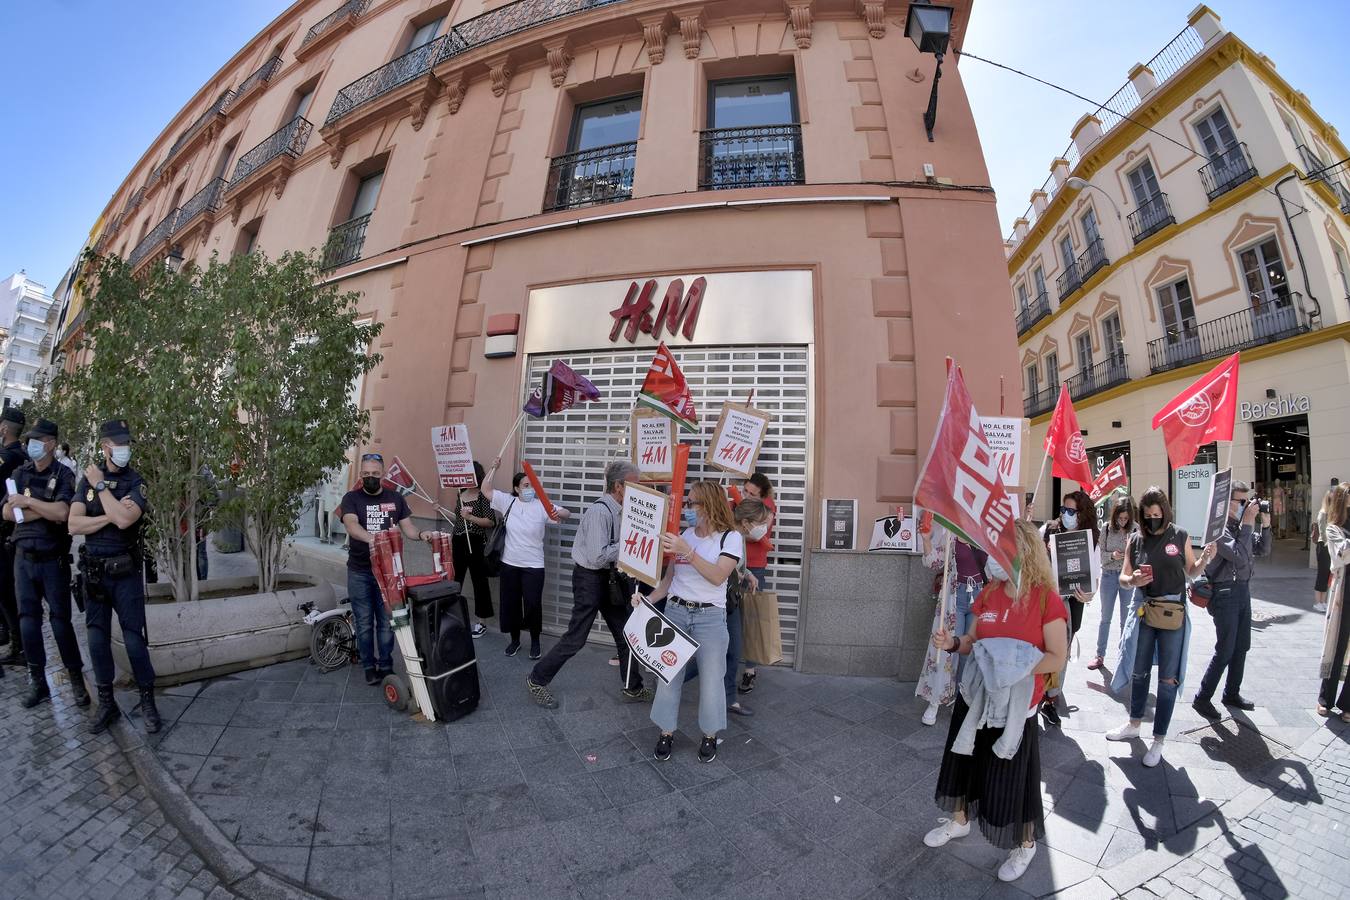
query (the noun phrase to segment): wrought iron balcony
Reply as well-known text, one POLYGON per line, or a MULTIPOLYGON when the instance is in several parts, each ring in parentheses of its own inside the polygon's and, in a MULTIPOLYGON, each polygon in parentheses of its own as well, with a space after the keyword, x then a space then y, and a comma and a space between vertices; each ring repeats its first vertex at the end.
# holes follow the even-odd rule
POLYGON ((1082 285, 1082 280, 1079 275, 1077 263, 1070 263, 1057 278, 1056 282, 1058 297, 1062 301, 1075 292, 1082 285))
POLYGON ((632 195, 637 145, 635 141, 580 151, 555 158, 550 162, 544 205, 546 212, 630 199, 632 195))
POLYGON ((1039 321, 1050 315, 1051 311, 1050 304, 1046 292, 1041 291, 1029 305, 1018 310, 1016 318, 1017 332, 1019 336, 1023 334, 1039 321))
POLYGON ((268 82, 282 64, 281 56, 274 56, 268 60, 257 70, 245 79, 235 91, 235 103, 250 95, 254 89, 268 82))
POLYGON ((1200 176, 1210 202, 1223 194, 1256 177, 1257 173, 1250 159, 1245 143, 1237 143, 1212 157, 1209 163, 1199 169, 1200 176))
POLYGON ((1332 192, 1340 212, 1345 215, 1350 215, 1350 191, 1344 180, 1350 173, 1350 160, 1344 160, 1333 165, 1323 165, 1319 159, 1304 147, 1300 146, 1300 150, 1304 152, 1305 163, 1309 168, 1303 180, 1314 183, 1320 182, 1332 192))
POLYGON ((1089 241, 1085 250, 1078 256, 1076 268, 1079 274, 1080 283, 1086 283, 1096 271, 1110 264, 1104 250, 1104 245, 1100 237, 1089 241))
POLYGON ((1024 400, 1024 415, 1030 418, 1040 415, 1053 409, 1056 405, 1060 389, 1058 383, 1041 389, 1024 400))
POLYGON ((138 208, 143 200, 146 190, 144 185, 135 191, 129 198, 119 219, 119 226, 125 222, 126 218, 138 208))
POLYGON ((803 184, 804 180, 804 162, 800 124, 780 125, 706 130, 700 134, 699 189, 708 190, 803 184))
POLYGON ((461 53, 554 20, 625 1, 621 0, 517 0, 499 8, 482 14, 453 27, 448 35, 451 39, 442 46, 437 63, 461 53))
POLYGON ((1077 400, 1129 381, 1127 353, 1114 353, 1106 359, 1079 372, 1065 381, 1073 400, 1077 400))
POLYGON ((152 229, 145 236, 129 254, 127 261, 130 266, 134 268, 166 243, 172 234, 180 209, 173 209, 152 229))
POLYGON ((235 90, 227 89, 218 97, 216 101, 187 128, 180 135, 161 162, 152 172, 151 181, 156 180, 182 150, 213 122, 216 116, 223 114, 235 97, 235 90))
POLYGON ((233 193, 245 184, 252 174, 273 160, 283 156, 295 159, 302 154, 313 129, 312 124, 303 117, 297 116, 243 155, 237 163, 226 193, 233 193))
POLYGON ((190 224, 196 217, 205 213, 213 213, 218 210, 224 189, 228 183, 224 178, 218 178, 211 181, 191 198, 180 208, 176 223, 173 227, 173 233, 177 234, 190 224))
POLYGON ((359 17, 369 5, 370 0, 347 0, 337 10, 315 23, 307 32, 298 49, 303 49, 316 40, 335 26, 351 18, 359 17))
POLYGON ((452 35, 444 35, 414 49, 369 73, 344 87, 337 95, 324 123, 324 127, 331 125, 358 107, 418 78, 429 71, 441 55, 444 45, 452 39, 452 35))
POLYGON ((1137 209, 1126 217, 1134 243, 1137 244, 1158 231, 1176 221, 1165 193, 1159 192, 1139 205, 1137 209))
POLYGON ((1228 356, 1237 351, 1274 342, 1310 331, 1312 327, 1311 319, 1302 307, 1300 293, 1278 295, 1272 299, 1253 297, 1250 308, 1200 324, 1191 323, 1168 331, 1163 337, 1148 343, 1150 371, 1156 373, 1178 368, 1194 363, 1228 356))
POLYGON ((332 228, 322 258, 322 268, 326 270, 335 268, 360 259, 367 229, 371 216, 367 214, 350 220, 332 228))

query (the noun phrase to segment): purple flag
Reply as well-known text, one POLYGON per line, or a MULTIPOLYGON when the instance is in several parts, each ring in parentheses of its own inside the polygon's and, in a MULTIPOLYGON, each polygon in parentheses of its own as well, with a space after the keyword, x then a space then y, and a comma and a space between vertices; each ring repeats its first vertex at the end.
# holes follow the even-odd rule
POLYGON ((581 401, 595 401, 600 399, 600 392, 591 382, 560 361, 555 361, 545 375, 542 386, 534 390, 523 409, 526 414, 538 418, 564 411, 581 401))

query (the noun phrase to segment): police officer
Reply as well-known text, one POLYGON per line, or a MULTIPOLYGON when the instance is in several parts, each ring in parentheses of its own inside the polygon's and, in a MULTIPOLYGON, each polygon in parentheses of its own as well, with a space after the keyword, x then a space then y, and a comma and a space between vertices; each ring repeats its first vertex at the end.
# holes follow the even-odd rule
MULTIPOLYGON (((9 649, 0 660, 0 677, 4 674, 3 665, 26 666, 22 649, 18 610, 14 590, 13 549, 9 542, 14 526, 11 522, 0 521, 0 645, 8 645, 9 649)), ((0 415, 0 503, 7 495, 6 481, 28 459, 18 438, 26 421, 23 412, 16 407, 6 407, 0 415)))
POLYGON ((83 662, 71 619, 71 592, 62 562, 66 549, 66 521, 74 491, 74 479, 68 468, 55 461, 58 432, 56 423, 40 418, 23 439, 28 460, 15 474, 16 492, 5 498, 3 520, 16 522, 13 538, 15 558, 15 590, 19 607, 22 642, 29 669, 30 688, 22 703, 28 709, 51 697, 45 674, 46 654, 42 630, 42 604, 45 599, 54 640, 69 674, 76 705, 86 707, 91 701, 82 679, 83 662))
POLYGON ((114 664, 111 652, 111 623, 114 610, 121 627, 124 644, 140 694, 140 708, 147 733, 158 733, 162 722, 153 697, 155 674, 147 651, 143 562, 139 528, 147 504, 145 482, 130 465, 132 437, 125 420, 111 420, 102 424, 99 434, 104 463, 88 466, 76 489, 69 522, 71 533, 86 536, 80 564, 85 579, 87 636, 98 691, 99 709, 91 730, 99 734, 121 715, 113 694, 114 664))

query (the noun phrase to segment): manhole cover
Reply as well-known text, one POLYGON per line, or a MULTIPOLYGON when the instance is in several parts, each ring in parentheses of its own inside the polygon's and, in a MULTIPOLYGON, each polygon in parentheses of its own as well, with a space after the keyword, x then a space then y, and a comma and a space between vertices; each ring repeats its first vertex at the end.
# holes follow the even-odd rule
POLYGON ((1179 740, 1198 745, 1213 762, 1230 766, 1240 772, 1251 771, 1291 752, 1291 747, 1260 733, 1257 728, 1233 719, 1224 720, 1179 734, 1179 740))

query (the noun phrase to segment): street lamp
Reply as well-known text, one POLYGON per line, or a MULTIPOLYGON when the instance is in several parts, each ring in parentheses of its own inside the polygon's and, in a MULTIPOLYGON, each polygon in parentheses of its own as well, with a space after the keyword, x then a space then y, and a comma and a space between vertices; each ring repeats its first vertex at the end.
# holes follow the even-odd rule
POLYGON ((170 274, 177 274, 181 269, 185 260, 180 245, 175 244, 171 248, 165 260, 165 267, 170 274))
POLYGON ((938 90, 938 85, 941 75, 941 64, 948 45, 953 8, 912 1, 909 7, 905 31, 921 53, 933 53, 936 58, 936 66, 928 106, 923 118, 929 142, 933 142, 933 129, 936 121, 938 90))

